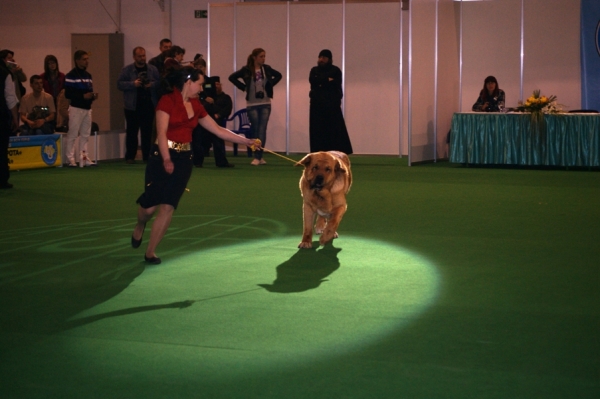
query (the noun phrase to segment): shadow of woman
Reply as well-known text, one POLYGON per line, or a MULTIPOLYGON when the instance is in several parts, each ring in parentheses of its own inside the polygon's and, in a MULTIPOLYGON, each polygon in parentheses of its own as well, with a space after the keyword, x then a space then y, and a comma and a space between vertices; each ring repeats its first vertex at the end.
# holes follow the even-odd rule
POLYGON ((327 281, 325 278, 333 273, 341 266, 337 255, 341 250, 341 248, 335 248, 331 243, 317 251, 317 248, 305 249, 299 249, 290 259, 276 267, 276 280, 271 284, 257 284, 270 292, 279 293, 285 293, 302 292, 319 287, 322 282, 327 281))

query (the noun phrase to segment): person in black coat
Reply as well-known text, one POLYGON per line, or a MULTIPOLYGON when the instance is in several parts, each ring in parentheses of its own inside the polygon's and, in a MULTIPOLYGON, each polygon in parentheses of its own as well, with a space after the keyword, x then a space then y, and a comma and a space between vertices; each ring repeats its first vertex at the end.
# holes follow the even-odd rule
POLYGON ((353 151, 341 108, 341 101, 343 96, 342 87, 342 73, 340 69, 332 64, 332 54, 330 50, 325 49, 320 52, 317 66, 310 70, 309 81, 311 86, 310 95, 310 121, 309 125, 310 139, 310 152, 327 151, 340 151, 351 155, 353 151))

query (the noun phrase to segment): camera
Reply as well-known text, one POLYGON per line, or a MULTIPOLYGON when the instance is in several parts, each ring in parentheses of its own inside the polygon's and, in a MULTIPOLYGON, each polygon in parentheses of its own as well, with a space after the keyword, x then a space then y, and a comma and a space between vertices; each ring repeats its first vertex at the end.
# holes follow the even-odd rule
POLYGON ((264 92, 262 91, 260 91, 255 93, 255 98, 258 99, 263 99, 264 97, 264 92))
POLYGON ((150 82, 150 80, 146 71, 145 71, 138 73, 138 78, 141 82, 142 86, 145 86, 149 84, 150 82))

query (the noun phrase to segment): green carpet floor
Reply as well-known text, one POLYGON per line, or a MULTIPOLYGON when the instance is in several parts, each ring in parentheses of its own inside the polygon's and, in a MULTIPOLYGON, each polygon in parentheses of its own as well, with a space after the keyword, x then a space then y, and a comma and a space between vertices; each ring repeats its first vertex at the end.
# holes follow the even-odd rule
POLYGON ((12 172, 13 190, 0 190, 0 398, 587 398, 600 398, 600 174, 596 171, 465 167, 444 163, 407 167, 405 158, 351 156, 354 183, 348 197, 349 208, 332 246, 298 251, 302 228, 301 199, 297 183, 303 169, 272 155, 266 155, 267 165, 254 167, 246 157, 229 157, 235 168, 217 169, 208 158, 203 169, 195 169, 169 230, 157 252, 164 262, 156 267, 143 264, 143 252, 149 236, 149 223, 141 249, 130 248, 130 237, 135 221, 136 199, 143 189, 144 166, 102 161, 97 168, 59 168, 12 172))

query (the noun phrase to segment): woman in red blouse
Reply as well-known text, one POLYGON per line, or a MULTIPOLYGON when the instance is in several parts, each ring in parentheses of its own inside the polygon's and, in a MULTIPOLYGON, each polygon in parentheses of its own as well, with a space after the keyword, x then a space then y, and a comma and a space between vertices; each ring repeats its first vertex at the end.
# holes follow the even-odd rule
POLYGON ((156 108, 157 141, 151 149, 146 168, 145 181, 145 192, 136 200, 139 205, 136 224, 131 239, 132 248, 138 248, 141 244, 146 224, 158 209, 152 228, 149 243, 144 256, 146 263, 159 264, 162 260, 155 255, 156 248, 164 236, 171 222, 172 216, 187 185, 193 168, 191 147, 192 131, 198 124, 222 139, 251 147, 256 145, 255 139, 247 139, 217 125, 215 121, 209 117, 198 99, 198 94, 202 89, 203 77, 197 69, 187 67, 170 72, 164 79, 162 83, 165 93, 161 98, 156 108))

